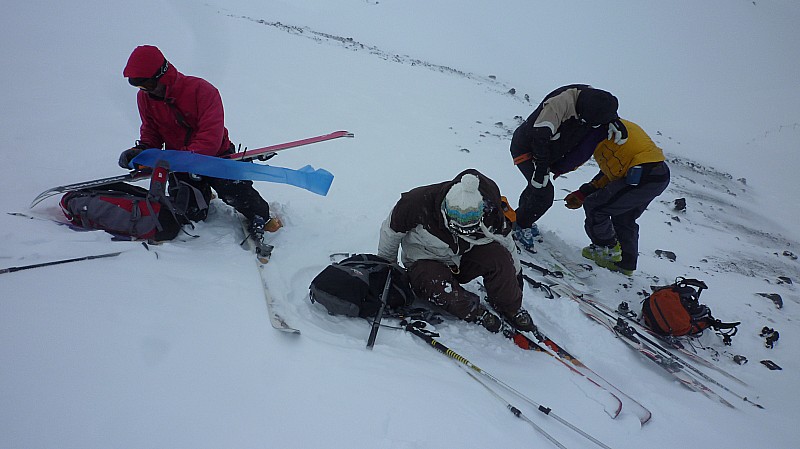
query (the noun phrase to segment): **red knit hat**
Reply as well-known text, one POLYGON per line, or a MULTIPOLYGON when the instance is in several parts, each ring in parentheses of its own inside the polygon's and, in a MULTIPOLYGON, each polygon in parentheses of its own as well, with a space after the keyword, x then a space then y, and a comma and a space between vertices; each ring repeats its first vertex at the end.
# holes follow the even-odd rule
POLYGON ((123 71, 123 76, 127 78, 158 78, 165 73, 169 66, 163 54, 157 47, 148 45, 137 46, 131 54, 123 71))

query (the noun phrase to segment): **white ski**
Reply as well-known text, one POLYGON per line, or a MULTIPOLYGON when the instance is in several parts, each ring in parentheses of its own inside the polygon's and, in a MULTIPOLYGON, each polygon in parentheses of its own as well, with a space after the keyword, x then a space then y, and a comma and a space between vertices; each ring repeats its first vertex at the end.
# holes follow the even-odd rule
POLYGON ((249 232, 246 220, 241 221, 243 231, 246 238, 241 244, 246 244, 255 257, 255 261, 257 265, 261 281, 262 290, 263 290, 268 313, 272 326, 276 329, 286 333, 299 334, 301 331, 290 326, 281 315, 276 312, 274 305, 275 301, 269 290, 264 273, 265 264, 269 262, 273 246, 258 240, 249 232))

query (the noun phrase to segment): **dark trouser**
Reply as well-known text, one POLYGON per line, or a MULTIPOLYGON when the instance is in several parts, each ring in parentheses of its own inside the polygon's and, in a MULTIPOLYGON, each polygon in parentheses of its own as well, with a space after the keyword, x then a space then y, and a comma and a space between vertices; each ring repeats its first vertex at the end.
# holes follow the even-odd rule
POLYGON ((266 219, 270 217, 269 205, 253 187, 252 181, 246 180, 239 181, 216 178, 208 178, 209 183, 223 201, 245 216, 249 220, 258 215, 266 219))
POLYGON ((646 175, 642 175, 642 182, 637 186, 631 186, 626 184, 624 179, 614 181, 586 198, 583 204, 585 215, 585 232, 590 239, 595 245, 609 246, 618 241, 622 251, 622 260, 619 264, 622 268, 632 270, 636 269, 638 257, 639 226, 636 222, 652 201, 665 190, 669 183, 669 170, 666 164, 662 162, 653 166, 646 175))
MULTIPOLYGON (((207 205, 211 198, 210 188, 214 189, 222 200, 242 214, 249 220, 258 214, 265 219, 269 219, 269 205, 253 187, 252 181, 246 180, 240 181, 209 177, 195 177, 185 173, 174 173, 174 176, 170 176, 170 196, 179 182, 186 182, 201 191, 207 205)), ((204 220, 207 212, 198 211, 194 199, 190 198, 187 216, 193 221, 204 220)))
POLYGON ((516 214, 518 227, 529 228, 552 206, 554 199, 554 187, 552 182, 549 182, 547 186, 537 189, 529 185, 523 191, 520 197, 516 214))
POLYGON ((425 298, 458 318, 470 321, 475 319, 480 301, 479 296, 465 289, 460 285, 482 276, 489 303, 500 313, 512 318, 522 305, 522 291, 515 272, 512 257, 504 247, 496 242, 484 245, 477 245, 462 256, 460 266, 452 268, 441 262, 430 260, 420 260, 411 264, 408 271, 412 288, 419 298, 425 298))
MULTIPOLYGON (((549 182, 547 186, 538 189, 528 185, 534 173, 534 165, 532 161, 526 161, 518 164, 517 167, 522 173, 527 185, 520 196, 516 213, 517 221, 517 225, 523 228, 529 228, 552 206, 554 198, 554 188, 552 182, 549 182)), ((520 126, 515 131, 512 138, 510 150, 512 157, 530 152, 531 140, 531 136, 526 134, 527 126, 520 126)))

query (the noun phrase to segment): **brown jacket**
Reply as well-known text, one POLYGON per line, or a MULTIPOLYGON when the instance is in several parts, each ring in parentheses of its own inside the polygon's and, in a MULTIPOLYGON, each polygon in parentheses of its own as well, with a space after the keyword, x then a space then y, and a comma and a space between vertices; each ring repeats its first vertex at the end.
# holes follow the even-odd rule
POLYGON ((405 267, 418 260, 435 260, 451 265, 459 265, 460 257, 476 245, 483 245, 496 241, 502 245, 511 253, 518 270, 518 259, 514 242, 510 234, 511 226, 504 216, 500 200, 500 192, 496 183, 476 170, 468 168, 450 181, 415 188, 403 194, 381 227, 378 255, 396 262, 402 242, 403 254, 402 261, 405 267), (475 174, 479 179, 479 190, 484 198, 485 204, 483 224, 485 237, 475 238, 454 235, 447 226, 442 206, 446 195, 451 187, 466 174, 475 174))

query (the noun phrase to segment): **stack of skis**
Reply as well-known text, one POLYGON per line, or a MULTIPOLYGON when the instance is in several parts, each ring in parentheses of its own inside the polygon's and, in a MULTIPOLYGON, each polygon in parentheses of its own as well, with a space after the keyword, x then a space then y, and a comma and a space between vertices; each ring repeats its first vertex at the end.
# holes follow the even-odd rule
POLYGON ((747 387, 746 383, 716 364, 706 359, 680 343, 678 339, 662 337, 641 324, 628 309, 608 307, 607 302, 598 300, 595 293, 585 283, 590 276, 580 264, 564 259, 561 255, 543 248, 533 257, 526 255, 523 264, 526 272, 523 277, 533 287, 541 290, 549 298, 557 297, 570 299, 577 303, 581 312, 610 331, 621 341, 676 379, 683 385, 731 408, 735 408, 734 404, 722 394, 714 390, 720 389, 732 397, 759 408, 763 407, 724 383, 730 381, 741 387, 747 387), (725 382, 717 379, 725 377, 725 382), (719 378, 712 377, 711 373, 715 374, 719 378))

